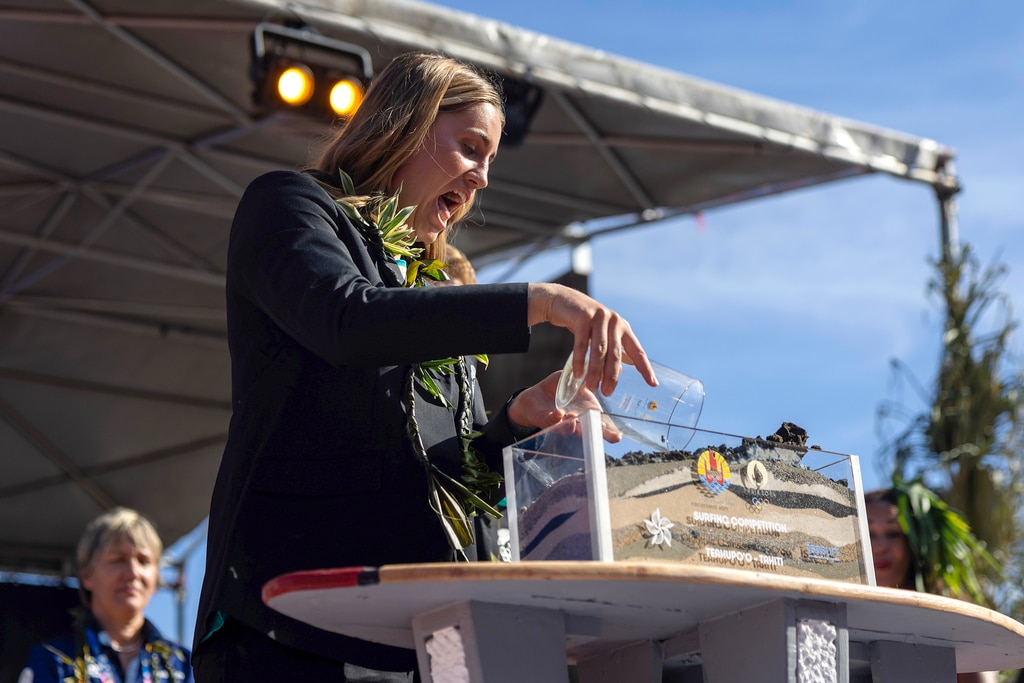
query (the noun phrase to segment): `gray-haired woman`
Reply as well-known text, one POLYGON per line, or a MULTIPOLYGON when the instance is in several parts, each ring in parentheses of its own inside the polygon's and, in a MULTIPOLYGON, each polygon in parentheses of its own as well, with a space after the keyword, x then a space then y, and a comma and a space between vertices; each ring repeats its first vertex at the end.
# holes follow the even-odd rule
POLYGON ((77 549, 78 578, 82 607, 76 614, 71 630, 62 637, 33 648, 18 683, 154 683, 161 680, 170 683, 188 683, 192 681, 189 650, 163 637, 143 614, 159 585, 162 542, 152 523, 137 511, 120 507, 101 514, 86 527, 77 549))

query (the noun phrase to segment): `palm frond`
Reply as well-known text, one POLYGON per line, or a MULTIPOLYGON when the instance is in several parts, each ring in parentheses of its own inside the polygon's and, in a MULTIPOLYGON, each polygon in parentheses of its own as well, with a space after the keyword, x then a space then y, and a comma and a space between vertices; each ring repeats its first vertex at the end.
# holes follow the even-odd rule
POLYGON ((920 480, 908 482, 894 482, 898 503, 900 525, 904 532, 913 558, 916 588, 921 591, 938 592, 954 596, 965 593, 978 604, 987 604, 978 579, 978 563, 983 562, 997 572, 1001 572, 1000 564, 987 550, 984 543, 975 537, 968 522, 920 480))

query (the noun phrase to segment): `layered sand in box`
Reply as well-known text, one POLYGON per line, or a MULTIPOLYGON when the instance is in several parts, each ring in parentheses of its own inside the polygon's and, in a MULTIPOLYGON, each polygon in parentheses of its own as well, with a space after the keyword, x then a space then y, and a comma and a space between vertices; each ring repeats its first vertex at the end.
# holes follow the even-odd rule
MULTIPOLYGON (((864 582, 858 543, 858 527, 853 492, 843 484, 788 460, 761 460, 756 472, 745 467, 751 460, 730 462, 731 472, 727 487, 706 486, 697 468, 697 456, 662 462, 640 462, 628 465, 616 460, 606 471, 614 560, 662 560, 858 582, 864 582), (661 519, 661 534, 657 534, 657 512, 661 519), (756 483, 746 475, 755 474, 756 483)), ((581 474, 560 479, 519 516, 522 559, 592 559, 585 477, 581 474)))

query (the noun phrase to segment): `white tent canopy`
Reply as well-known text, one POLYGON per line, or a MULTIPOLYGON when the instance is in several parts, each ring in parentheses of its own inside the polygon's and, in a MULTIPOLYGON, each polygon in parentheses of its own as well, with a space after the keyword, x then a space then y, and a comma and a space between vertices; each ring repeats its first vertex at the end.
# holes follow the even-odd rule
POLYGON ((155 519, 168 544, 193 528, 205 515, 230 416, 229 363, 225 340, 223 278, 227 234, 234 206, 249 179, 271 168, 302 166, 327 124, 288 114, 265 115, 253 106, 249 76, 251 35, 259 22, 301 21, 315 32, 368 49, 375 69, 408 49, 440 50, 541 88, 542 102, 522 145, 501 150, 477 214, 456 241, 480 266, 591 238, 600 233, 862 174, 883 173, 933 186, 941 200, 956 192, 952 150, 940 144, 754 95, 459 12, 408 0, 238 0, 0 0, 0 454, 0 570, 64 572, 85 521, 114 503, 136 507, 155 519))

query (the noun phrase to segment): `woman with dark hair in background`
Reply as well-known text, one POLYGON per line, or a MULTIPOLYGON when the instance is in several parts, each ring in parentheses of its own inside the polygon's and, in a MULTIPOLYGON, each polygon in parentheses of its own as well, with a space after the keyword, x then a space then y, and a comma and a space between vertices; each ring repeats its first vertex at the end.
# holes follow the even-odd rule
POLYGON ((865 496, 868 526, 876 580, 876 585, 880 586, 915 590, 914 568, 909 546, 899 520, 898 498, 894 489, 883 489, 869 492, 865 496))
MULTIPOLYGON (((916 590, 916 559, 903 528, 904 521, 900 518, 899 492, 894 488, 871 491, 865 494, 866 512, 876 580, 876 585, 885 587, 916 590)), ((957 674, 957 683, 995 683, 997 679, 995 672, 972 672, 957 674)), ((929 592, 938 592, 935 586, 927 586, 929 592)))

